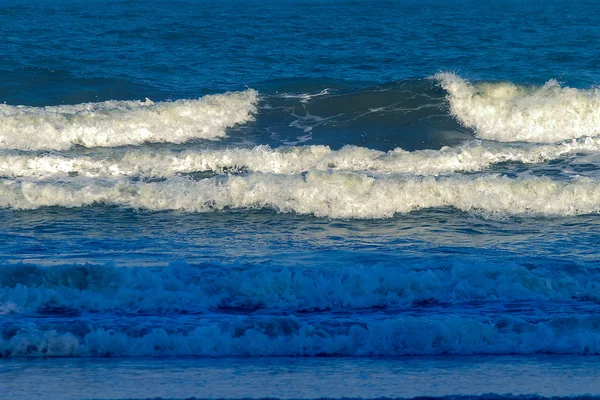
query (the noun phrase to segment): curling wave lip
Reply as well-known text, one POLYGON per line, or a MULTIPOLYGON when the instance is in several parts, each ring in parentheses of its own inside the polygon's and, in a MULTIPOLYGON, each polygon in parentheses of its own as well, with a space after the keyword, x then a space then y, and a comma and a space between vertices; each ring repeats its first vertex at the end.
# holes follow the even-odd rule
POLYGON ((433 76, 448 93, 447 97, 452 115, 465 126, 474 129, 478 137, 503 142, 530 142, 551 143, 563 140, 596 135, 600 130, 600 90, 596 88, 587 90, 563 87, 555 80, 551 80, 542 86, 523 86, 508 82, 486 82, 472 83, 452 73, 439 73, 433 76))

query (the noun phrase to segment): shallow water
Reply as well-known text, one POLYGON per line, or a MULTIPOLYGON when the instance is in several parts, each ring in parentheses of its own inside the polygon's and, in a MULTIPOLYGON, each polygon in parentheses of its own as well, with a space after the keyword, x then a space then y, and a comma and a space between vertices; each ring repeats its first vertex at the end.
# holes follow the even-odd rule
POLYGON ((491 398, 519 398, 534 393, 546 397, 567 397, 576 398, 599 391, 597 358, 543 356, 529 357, 475 357, 357 358, 324 359, 320 358, 216 359, 101 359, 7 360, 0 363, 0 382, 14 394, 14 399, 79 399, 92 398, 111 399, 134 398, 274 398, 288 399, 311 398, 410 398, 422 396, 425 386, 430 397, 455 396, 478 396, 487 395, 491 398), (492 395, 488 393, 510 394, 514 396, 492 395), (45 376, 41 382, 33 378, 45 376), (66 386, 60 385, 67 380, 71 383, 66 386))

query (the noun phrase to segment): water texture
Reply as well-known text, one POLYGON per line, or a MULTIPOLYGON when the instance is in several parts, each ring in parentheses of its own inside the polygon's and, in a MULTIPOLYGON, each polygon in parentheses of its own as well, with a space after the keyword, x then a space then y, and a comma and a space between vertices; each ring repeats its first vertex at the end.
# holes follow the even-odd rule
MULTIPOLYGON (((12 374, 28 361, 40 375, 48 364, 68 375, 71 358, 92 374, 105 357, 116 371, 145 371, 145 364, 165 359, 165 372, 211 363, 212 373, 238 357, 272 357, 276 365, 324 358, 356 369, 370 359, 377 374, 391 374, 396 361, 429 357, 449 363, 453 376, 477 376, 469 367, 470 357, 521 357, 545 369, 539 355, 551 355, 553 368, 568 370, 576 360, 589 362, 577 375, 582 384, 548 392, 546 383, 532 384, 531 390, 510 389, 514 399, 600 395, 585 374, 595 374, 593 362, 600 353, 600 97, 598 3, 589 1, 409 1, 284 0, 207 2, 202 0, 151 1, 65 0, 29 2, 0 1, 0 359, 0 367, 12 374)), ((335 393, 322 388, 299 397, 415 398, 421 395, 447 399, 507 398, 502 385, 452 390, 452 378, 418 392, 373 384, 335 393)), ((290 392, 278 392, 263 383, 264 392, 198 390, 155 392, 164 397, 290 398, 290 392)), ((124 397, 151 398, 152 392, 137 392, 123 383, 124 397)), ((62 398, 83 398, 81 392, 68 392, 62 398)), ((524 372, 503 374, 507 382, 524 372)), ((438 373, 431 363, 422 368, 438 373)))

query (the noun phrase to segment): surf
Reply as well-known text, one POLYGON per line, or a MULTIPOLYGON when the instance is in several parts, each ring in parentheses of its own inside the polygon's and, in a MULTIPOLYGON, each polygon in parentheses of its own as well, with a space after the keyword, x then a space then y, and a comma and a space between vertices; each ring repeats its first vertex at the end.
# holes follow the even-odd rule
POLYGON ((85 103, 81 104, 41 107, 15 106, 0 103, 0 148, 22 150, 68 150, 74 146, 93 147, 111 147, 131 145, 141 145, 145 143, 180 143, 199 139, 216 140, 226 136, 226 129, 250 121, 257 109, 258 93, 251 89, 242 92, 229 92, 224 94, 208 95, 196 100, 181 100, 155 103, 148 99, 144 101, 108 101, 101 103, 85 103))
POLYGON ((550 80, 542 86, 532 86, 520 85, 510 82, 471 82, 453 73, 439 73, 433 76, 447 93, 450 113, 466 127, 473 129, 480 138, 505 142, 534 142, 551 143, 563 140, 596 135, 600 130, 600 92, 597 88, 579 89, 562 86, 555 80, 550 80))
POLYGON ((451 207, 461 211, 481 213, 485 215, 527 215, 560 216, 590 214, 600 212, 600 185, 596 180, 584 178, 567 181, 556 181, 543 177, 510 178, 498 175, 434 177, 372 176, 360 173, 311 170, 305 174, 285 175, 256 173, 245 175, 223 175, 196 181, 186 178, 175 177, 158 182, 119 180, 68 179, 61 181, 22 181, 5 179, 0 186, 0 207, 21 210, 29 210, 44 207, 82 207, 97 204, 155 211, 178 210, 188 212, 211 212, 230 209, 270 209, 278 212, 314 215, 318 217, 342 218, 379 219, 424 209, 451 207))

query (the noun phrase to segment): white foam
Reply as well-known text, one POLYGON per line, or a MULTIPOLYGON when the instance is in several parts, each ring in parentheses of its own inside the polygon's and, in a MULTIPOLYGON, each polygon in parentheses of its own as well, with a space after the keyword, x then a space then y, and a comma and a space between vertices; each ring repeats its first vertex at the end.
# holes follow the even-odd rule
POLYGON ((542 87, 533 87, 519 86, 509 82, 489 83, 471 83, 452 73, 439 73, 434 76, 448 93, 448 98, 451 113, 464 125, 475 130, 479 137, 504 142, 522 141, 527 142, 542 142, 547 143, 586 136, 594 136, 600 132, 600 91, 596 89, 583 90, 560 86, 556 80, 550 80, 542 87))
POLYGON ((143 102, 139 101, 112 101, 40 108, 22 106, 0 105, 0 149, 41 150, 45 149, 64 150, 76 145, 88 147, 110 147, 142 144, 146 142, 159 142, 180 143, 194 139, 216 139, 225 136, 225 129, 250 120, 256 111, 257 93, 254 89, 241 92, 233 92, 216 95, 209 95, 197 100, 183 100, 155 103, 147 99, 143 102))
POLYGON ((260 146, 250 149, 237 148, 224 150, 193 150, 177 153, 144 149, 128 151, 115 157, 62 155, 58 154, 27 155, 4 152, 0 154, 0 176, 11 177, 48 177, 54 175, 76 174, 89 177, 141 176, 166 177, 176 174, 202 171, 229 172, 247 171, 268 173, 287 174, 299 173, 313 169, 322 170, 371 171, 381 173, 406 173, 422 175, 438 175, 461 171, 479 171, 501 162, 537 163, 558 158, 567 153, 579 151, 591 152, 600 150, 600 138, 588 137, 552 145, 518 146, 495 148, 475 143, 453 148, 445 147, 440 150, 424 150, 409 152, 400 149, 384 152, 348 145, 335 152, 327 146, 310 146, 272 149, 268 146, 260 146))
POLYGON ((507 214, 574 215, 600 212, 600 183, 589 178, 568 182, 560 182, 538 177, 513 179, 495 175, 478 177, 468 176, 457 176, 437 178, 400 177, 392 175, 379 178, 352 172, 325 172, 312 170, 304 175, 280 175, 255 173, 245 176, 223 176, 197 181, 174 177, 163 182, 143 183, 124 180, 69 180, 65 182, 34 182, 7 180, 0 187, 0 208, 31 209, 50 206, 81 207, 97 203, 152 210, 181 210, 189 212, 204 212, 226 209, 253 209, 270 208, 280 212, 293 212, 333 218, 383 218, 420 209, 450 207, 465 211, 507 214))
POLYGON ((191 321, 164 318, 161 322, 128 321, 127 326, 122 326, 116 321, 97 322, 81 320, 52 329, 49 323, 26 321, 7 327, 0 327, 0 357, 15 356, 209 356, 215 357, 232 356, 312 356, 316 355, 383 356, 454 354, 533 354, 537 353, 595 355, 600 354, 600 318, 596 315, 578 315, 556 316, 545 320, 537 318, 532 321, 509 315, 494 319, 487 317, 477 318, 454 315, 419 317, 399 315, 391 318, 376 320, 358 320, 354 318, 311 318, 288 316, 232 317, 218 320, 202 318, 191 321))
POLYGON ((544 301, 567 302, 587 300, 600 301, 600 287, 597 270, 573 267, 566 273, 562 268, 543 265, 527 268, 514 262, 493 260, 489 261, 471 261, 458 258, 446 258, 442 260, 410 261, 400 259, 396 262, 369 266, 357 265, 332 266, 328 264, 303 268, 240 264, 226 265, 217 264, 194 266, 178 263, 158 268, 134 267, 116 267, 112 265, 60 265, 49 267, 38 267, 34 265, 0 265, 0 314, 29 314, 54 309, 96 312, 165 314, 184 311, 194 313, 223 309, 258 309, 295 311, 365 309, 376 307, 409 307, 420 302, 435 302, 443 304, 460 304, 477 301, 485 301, 489 304, 500 301, 544 301))

